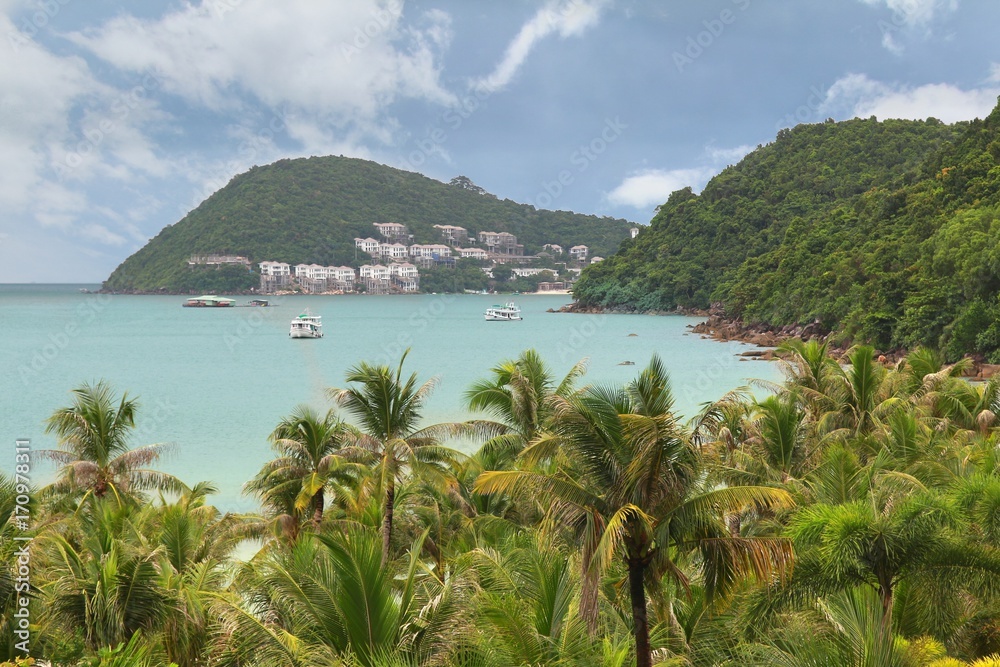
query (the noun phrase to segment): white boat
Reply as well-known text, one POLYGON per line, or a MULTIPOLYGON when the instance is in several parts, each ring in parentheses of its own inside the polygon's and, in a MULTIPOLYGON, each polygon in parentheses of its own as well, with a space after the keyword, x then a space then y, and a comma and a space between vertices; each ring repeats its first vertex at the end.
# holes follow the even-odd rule
POLYGON ((293 338, 323 338, 321 316, 312 315, 307 311, 291 321, 290 327, 289 336, 293 338))
POLYGON ((495 305, 486 309, 485 316, 486 321, 521 321, 521 310, 512 302, 508 302, 503 305, 495 305))

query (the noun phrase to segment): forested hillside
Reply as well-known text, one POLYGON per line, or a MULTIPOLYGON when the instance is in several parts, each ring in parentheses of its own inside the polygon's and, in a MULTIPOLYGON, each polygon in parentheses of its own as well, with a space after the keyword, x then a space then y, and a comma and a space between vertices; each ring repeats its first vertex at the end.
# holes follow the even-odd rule
POLYGON ((542 244, 588 245, 592 254, 609 255, 627 235, 632 224, 624 220, 544 210, 486 194, 466 181, 453 185, 365 160, 332 156, 283 160, 242 173, 175 224, 167 227, 144 247, 121 264, 105 283, 105 289, 123 291, 239 289, 256 285, 257 276, 230 276, 222 272, 189 270, 187 260, 193 254, 222 252, 247 256, 253 262, 272 259, 292 263, 346 264, 355 259, 354 237, 378 236, 372 222, 396 222, 408 225, 415 243, 440 242, 433 224, 462 226, 474 234, 485 230, 515 233, 527 253, 540 252, 542 244))
POLYGON ((775 325, 818 323, 845 341, 869 342, 884 348, 922 345, 943 348, 951 359, 972 352, 997 359, 1000 348, 1000 223, 997 216, 1000 203, 1000 107, 985 119, 948 126, 937 121, 861 120, 800 126, 780 132, 776 139, 712 179, 699 196, 688 190, 675 192, 659 210, 650 227, 606 261, 586 270, 574 293, 580 305, 640 310, 708 307, 720 302, 729 317, 775 325))

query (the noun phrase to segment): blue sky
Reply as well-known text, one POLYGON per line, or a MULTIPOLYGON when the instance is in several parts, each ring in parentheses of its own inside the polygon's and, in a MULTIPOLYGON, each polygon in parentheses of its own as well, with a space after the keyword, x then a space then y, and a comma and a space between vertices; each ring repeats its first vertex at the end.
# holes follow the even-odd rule
POLYGON ((98 282, 166 225, 174 223, 238 172, 285 157, 337 154, 367 158, 446 181, 460 173, 501 198, 646 223, 672 190, 689 185, 699 190, 710 177, 789 125, 858 116, 961 120, 989 114, 1000 94, 1000 4, 991 0, 557 0, 541 1, 411 0, 216 0, 117 2, 106 0, 0 0, 0 282, 98 282))

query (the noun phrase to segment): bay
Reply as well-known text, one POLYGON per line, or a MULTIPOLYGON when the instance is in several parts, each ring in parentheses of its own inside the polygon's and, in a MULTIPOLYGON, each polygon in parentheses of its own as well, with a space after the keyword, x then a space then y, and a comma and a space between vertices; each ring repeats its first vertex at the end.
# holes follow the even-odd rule
MULTIPOLYGON (((504 296, 485 295, 293 296, 271 298, 274 308, 181 308, 184 297, 87 294, 79 290, 97 285, 0 285, 0 366, 5 380, 0 401, 1 437, 9 446, 9 455, 0 454, 0 470, 12 471, 14 438, 29 438, 34 450, 56 448, 55 438, 44 433, 44 420, 56 409, 71 403, 71 388, 103 379, 140 400, 134 446, 156 442, 171 443, 170 451, 159 467, 189 483, 211 479, 221 490, 214 503, 226 511, 252 511, 257 503, 241 494, 242 486, 272 454, 266 438, 278 421, 300 403, 329 408, 326 389, 343 386, 346 369, 360 361, 395 364, 407 348, 406 370, 438 382, 424 413, 425 424, 473 417, 463 408, 462 394, 474 380, 488 375, 491 366, 533 347, 560 377, 581 359, 588 358, 587 384, 622 384, 633 378, 656 352, 669 368, 679 414, 688 418, 704 404, 745 383, 749 377, 777 380, 778 370, 772 363, 741 363, 736 355, 749 347, 701 339, 687 329, 700 318, 638 315, 576 315, 545 312, 570 302, 566 295, 515 295, 524 317, 522 322, 485 322, 482 313, 504 296), (288 322, 305 309, 323 317, 325 338, 318 340, 289 339, 288 322)), ((36 484, 52 480, 51 468, 37 463, 33 470, 36 484)), ((232 297, 244 304, 249 297, 232 297)))

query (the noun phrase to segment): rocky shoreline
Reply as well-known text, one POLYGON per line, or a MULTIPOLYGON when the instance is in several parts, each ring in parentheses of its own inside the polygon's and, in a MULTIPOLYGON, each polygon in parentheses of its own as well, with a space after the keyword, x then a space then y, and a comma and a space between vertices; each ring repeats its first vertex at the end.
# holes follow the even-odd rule
MULTIPOLYGON (((750 350, 737 354, 741 361, 752 360, 770 361, 779 358, 774 349, 787 339, 800 338, 806 340, 817 338, 821 340, 829 339, 831 333, 824 330, 817 321, 806 325, 790 325, 776 327, 760 323, 745 323, 740 320, 724 316, 718 306, 709 311, 679 309, 675 311, 647 311, 642 314, 661 315, 677 315, 705 317, 705 321, 688 327, 693 334, 699 334, 702 338, 725 342, 737 341, 765 349, 750 350)), ((980 359, 973 358, 969 368, 964 375, 970 379, 987 380, 1000 373, 1000 364, 989 364, 980 359)), ((637 314, 635 310, 615 309, 605 309, 598 307, 580 307, 575 302, 552 312, 562 312, 591 314, 610 313, 637 314)), ((907 350, 877 350, 878 361, 887 366, 894 365, 906 356, 907 350)), ((847 348, 831 343, 829 349, 832 355, 838 358, 847 353, 847 348)))

